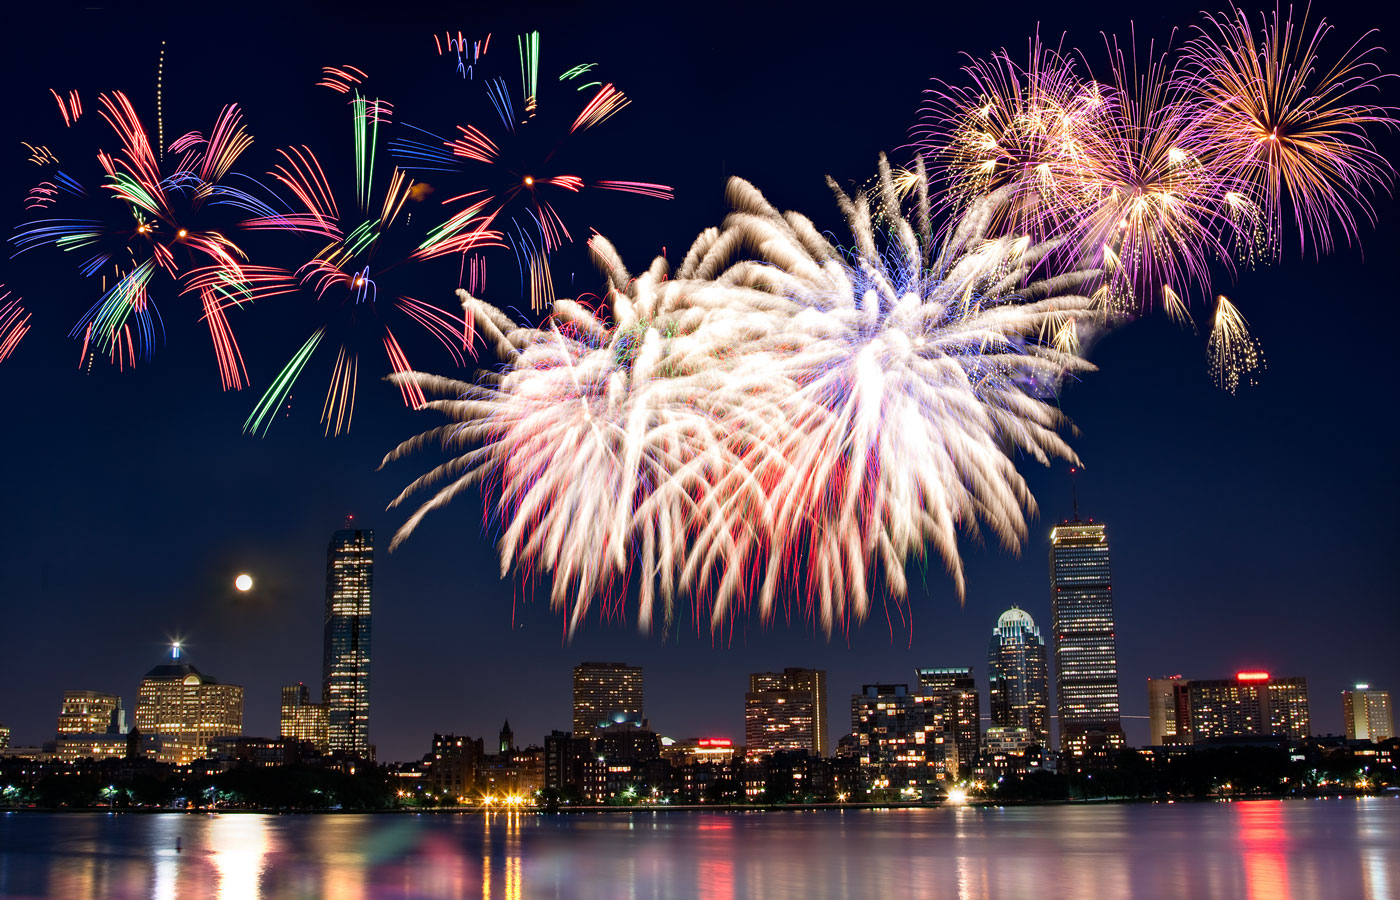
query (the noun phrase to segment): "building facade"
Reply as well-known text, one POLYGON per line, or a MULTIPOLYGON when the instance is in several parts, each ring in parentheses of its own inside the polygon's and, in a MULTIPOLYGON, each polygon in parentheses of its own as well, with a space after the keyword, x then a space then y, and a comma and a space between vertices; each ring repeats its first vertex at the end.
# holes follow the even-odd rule
POLYGON ((872 684, 863 686, 860 694, 852 695, 852 735, 862 788, 874 797, 917 799, 952 778, 958 767, 958 751, 954 732, 945 716, 943 702, 935 698, 912 695, 905 684, 872 684))
POLYGON ((1054 648, 1061 754, 1072 768, 1125 746, 1121 720, 1109 543, 1104 525, 1076 520, 1053 527, 1051 534, 1050 571, 1054 648))
POLYGON ((280 721, 280 733, 282 737, 313 746, 316 752, 323 754, 329 752, 329 726, 326 705, 311 702, 309 687, 303 683, 284 685, 281 690, 280 721))
POLYGON ((1177 736, 1195 742, 1234 738, 1265 737, 1283 737, 1293 740, 1304 740, 1310 735, 1310 720, 1306 679, 1301 677, 1275 678, 1266 672, 1242 671, 1233 679, 1182 680, 1174 682, 1177 736))
POLYGON ((1370 688, 1369 684, 1357 684, 1354 689, 1342 691, 1344 720, 1347 738, 1353 740, 1383 741, 1395 736, 1390 692, 1370 688))
POLYGON ((329 750, 365 759, 374 758, 368 734, 369 718, 373 576, 373 531, 347 528, 334 532, 328 547, 327 555, 323 642, 323 702, 326 708, 329 750))
POLYGON ((127 731, 124 711, 121 698, 117 695, 92 691, 65 691, 57 722, 56 733, 60 738, 67 735, 90 735, 123 734, 127 731))
POLYGON ((1160 746, 1170 743, 1177 743, 1178 736, 1176 716, 1176 685, 1182 683, 1180 675, 1148 677, 1149 744, 1153 746, 1160 746))
POLYGON ((154 737, 159 748, 157 755, 159 761, 182 765, 207 756, 214 738, 241 735, 243 716, 243 687, 219 683, 217 679, 202 673, 192 665, 179 661, 177 650, 171 661, 157 666, 148 672, 140 684, 135 718, 137 728, 143 737, 154 737))
POLYGON ((827 733, 825 709, 825 670, 789 668, 782 672, 754 673, 750 675, 749 691, 745 697, 745 729, 746 749, 749 754, 768 754, 785 751, 804 751, 815 756, 825 756, 827 733))
POLYGON ((980 697, 976 687, 972 667, 943 667, 939 668, 921 668, 917 670, 920 696, 931 699, 941 705, 945 724, 951 730, 957 749, 957 763, 949 769, 950 774, 966 774, 963 770, 970 766, 979 751, 981 742, 980 709, 980 697))
POLYGON ((604 725, 629 723, 641 728, 645 725, 643 674, 642 668, 614 662, 584 662, 573 669, 573 736, 585 737, 595 734, 604 725))
POLYGON ((1049 698, 1047 661, 1045 643, 1031 616, 1016 606, 1000 615, 990 643, 988 677, 992 725, 996 727, 1025 729, 1033 743, 1045 745, 1049 737, 1049 698))

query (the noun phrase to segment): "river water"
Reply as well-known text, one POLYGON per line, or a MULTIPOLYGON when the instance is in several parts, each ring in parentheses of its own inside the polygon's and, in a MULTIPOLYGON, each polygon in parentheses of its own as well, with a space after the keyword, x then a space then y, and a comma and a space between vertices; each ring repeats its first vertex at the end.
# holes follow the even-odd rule
POLYGON ((735 900, 739 898, 993 898, 997 900, 1079 898, 1240 898, 1244 900, 1400 900, 1400 798, 1213 803, 741 813, 651 812, 542 816, 514 814, 390 815, 0 814, 0 897, 124 900, 254 900, 446 898, 605 898, 609 900, 735 900))

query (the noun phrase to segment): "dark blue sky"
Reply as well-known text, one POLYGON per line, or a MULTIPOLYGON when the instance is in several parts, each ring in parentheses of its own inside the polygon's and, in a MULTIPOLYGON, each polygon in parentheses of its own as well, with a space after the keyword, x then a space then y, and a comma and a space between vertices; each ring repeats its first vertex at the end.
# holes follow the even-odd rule
MULTIPOLYGON (((1163 37, 1196 21, 1194 4, 1153 3, 1145 15, 1121 4, 944 9, 686 7, 483 10, 403 4, 387 19, 381 5, 175 8, 155 5, 27 10, 6 31, 3 65, 8 109, 0 128, 4 229, 17 225, 31 175, 20 144, 56 134, 47 88, 125 89, 149 116, 159 40, 166 39, 166 137, 207 126, 222 103, 240 101, 256 141, 240 167, 261 174, 278 146, 306 142, 330 157, 344 150, 343 113, 328 92, 311 88, 322 65, 352 63, 372 73, 402 119, 449 126, 450 79, 432 65, 431 34, 450 28, 508 39, 524 28, 541 29, 546 71, 593 60, 635 103, 598 131, 580 164, 601 177, 662 181, 677 187, 672 203, 622 197, 580 207, 573 221, 607 233, 636 270, 664 245, 675 250, 724 215, 723 178, 736 173, 832 230, 840 224, 821 178, 866 179, 879 151, 903 144, 929 77, 956 78, 959 53, 1021 46, 1036 26, 1096 53, 1101 29, 1163 37)), ((206 338, 177 299, 163 304, 171 339, 137 372, 81 371, 67 330, 94 295, 65 259, 40 251, 0 265, 0 281, 26 296, 36 328, 1 369, 3 510, 0 527, 0 717, 21 744, 50 739, 63 689, 118 691, 133 709, 137 682, 177 632, 202 670, 246 687, 246 731, 275 734, 280 683, 318 683, 325 543, 348 512, 386 544, 406 513, 384 507, 434 456, 376 469, 386 450, 432 422, 399 406, 394 388, 365 378, 350 437, 323 439, 315 415, 329 363, 309 371, 290 417, 260 440, 239 433, 257 392, 221 393, 206 338), (237 596, 232 578, 251 571, 256 590, 237 596)), ((1143 715, 1148 674, 1220 677, 1247 666, 1309 677, 1316 732, 1341 730, 1340 689, 1358 680, 1400 690, 1394 635, 1400 596, 1392 352, 1384 338, 1396 298, 1389 256, 1400 224, 1395 203, 1381 198, 1381 225, 1356 248, 1218 280, 1261 338, 1269 364, 1259 386, 1230 397, 1210 384, 1202 339, 1154 318, 1117 331, 1093 348, 1100 370, 1064 391, 1063 406, 1081 429, 1080 511, 1108 524, 1112 543, 1124 712, 1143 715)), ((827 638, 802 620, 765 627, 750 618, 720 639, 689 620, 665 642, 626 623, 593 621, 569 644, 541 589, 501 580, 477 498, 430 518, 401 550, 377 558, 371 735, 385 759, 418 757, 436 730, 492 735, 507 716, 522 741, 569 724, 569 668, 583 659, 616 659, 646 666, 648 716, 663 734, 740 736, 747 672, 791 665, 827 668, 834 737, 846 731, 845 697, 867 681, 912 681, 915 666, 973 665, 985 686, 987 638, 999 612, 1016 602, 1048 632, 1047 528, 1071 511, 1067 467, 1023 466, 1042 511, 1022 557, 967 543, 968 601, 960 608, 939 565, 913 569, 912 624, 878 609, 859 630, 827 638)), ((305 336, 306 310, 273 302, 233 318, 258 391, 305 336)), ((555 280, 595 291, 600 280, 584 265, 564 259, 555 280)), ((1337 46, 1374 24, 1339 9, 1337 46)), ((519 295, 504 264, 492 273, 502 304, 519 295)), ((1129 739, 1145 740, 1145 724, 1131 720, 1129 739)))

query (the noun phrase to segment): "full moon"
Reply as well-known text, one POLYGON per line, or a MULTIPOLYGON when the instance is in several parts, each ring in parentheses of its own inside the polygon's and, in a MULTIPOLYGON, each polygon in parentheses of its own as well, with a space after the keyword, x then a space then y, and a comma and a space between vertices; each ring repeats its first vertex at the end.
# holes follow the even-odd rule
POLYGON ((234 583, 235 587, 241 592, 246 592, 250 590, 253 584, 253 580, 250 575, 245 573, 237 576, 234 583))

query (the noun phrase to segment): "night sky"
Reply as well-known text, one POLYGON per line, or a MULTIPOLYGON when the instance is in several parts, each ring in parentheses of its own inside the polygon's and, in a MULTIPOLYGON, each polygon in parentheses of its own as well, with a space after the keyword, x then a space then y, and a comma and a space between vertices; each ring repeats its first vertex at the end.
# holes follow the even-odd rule
MULTIPOLYGON (((19 745, 50 740, 64 689, 119 692, 132 716, 138 681, 179 634, 201 670, 246 687, 245 733, 276 735, 279 685, 300 680, 319 688, 326 542, 347 514, 377 533, 371 731, 382 760, 420 757, 435 731, 493 735, 506 717, 523 743, 570 723, 569 669, 582 660, 619 660, 646 666, 647 713, 656 731, 672 736, 741 736, 747 673, 792 665, 827 669, 833 740, 847 729, 846 697, 866 682, 913 682, 916 666, 973 665, 985 694, 987 642, 999 612, 1018 603, 1049 633, 1048 528, 1072 510, 1068 466, 1022 465, 1041 509, 1022 556, 964 541, 969 596, 960 607, 940 564, 911 563, 908 619, 891 603, 854 631, 826 637, 800 616, 765 627, 752 616, 718 637, 684 611, 671 634, 639 634, 634 621, 590 621, 570 643, 543 587, 501 579, 479 496, 430 517, 397 553, 385 549, 407 511, 384 509, 400 488, 439 459, 430 453, 377 470, 388 449, 438 420, 403 409, 394 387, 363 376, 351 436, 328 440, 316 419, 330 361, 316 362, 265 440, 242 435, 242 423, 268 380, 308 333, 307 300, 275 300, 232 316, 255 388, 222 394, 206 335, 182 300, 163 298, 169 337, 150 365, 123 374, 100 364, 87 374, 66 331, 97 294, 51 249, 0 262, 0 281, 27 298, 35 328, 0 370, 0 464, 4 473, 0 547, 0 716, 19 745), (232 579, 246 570, 256 588, 237 595, 232 579)), ((155 61, 166 39, 166 137, 208 127, 222 103, 242 103, 255 144, 238 168, 261 175, 277 147, 306 142, 327 158, 349 152, 340 98, 314 85, 322 65, 350 63, 369 71, 400 119, 451 128, 450 98, 461 89, 431 49, 434 32, 494 33, 493 50, 510 60, 516 32, 541 29, 545 73, 593 60, 634 104, 594 133, 576 160, 595 177, 667 182, 677 189, 671 203, 617 194, 574 204, 570 225, 607 234, 636 272, 665 246, 675 253, 724 214, 724 178, 737 173, 829 230, 842 225, 822 179, 866 180, 880 151, 903 146, 930 77, 957 78, 960 53, 1022 47, 1036 26, 1102 62, 1100 30, 1164 39, 1197 21, 1195 4, 1132 4, 946 5, 765 9, 766 4, 611 7, 591 3, 566 12, 514 5, 111 5, 94 9, 50 3, 7 16, 2 65, 7 113, 0 120, 0 225, 10 234, 33 176, 19 141, 44 142, 59 131, 47 89, 126 90, 153 120, 155 61)), ((1231 397, 1211 384, 1202 339, 1155 316, 1119 330, 1093 347, 1094 372, 1064 390, 1062 405, 1081 430, 1080 514, 1107 523, 1112 546, 1124 714, 1145 716, 1148 674, 1224 677, 1245 666, 1309 678, 1315 733, 1342 730, 1340 691, 1358 680, 1399 691, 1396 418, 1388 412, 1396 365, 1386 335, 1396 299, 1390 251, 1400 233, 1400 208, 1381 197, 1379 227, 1320 262, 1290 249, 1282 266, 1216 278, 1260 338, 1269 364, 1258 386, 1231 397)), ((562 295, 597 290, 602 282, 577 252, 562 255, 554 277, 562 295)), ((1340 30, 1326 45, 1334 55, 1375 22, 1322 3, 1340 30)), ((520 306, 514 270, 497 263, 485 299, 520 306)), ((449 372, 447 356, 422 343, 421 368, 449 372)), ((450 305, 452 282, 424 285, 422 293, 450 305)), ((1146 741, 1145 721, 1128 719, 1129 741, 1146 741)))

